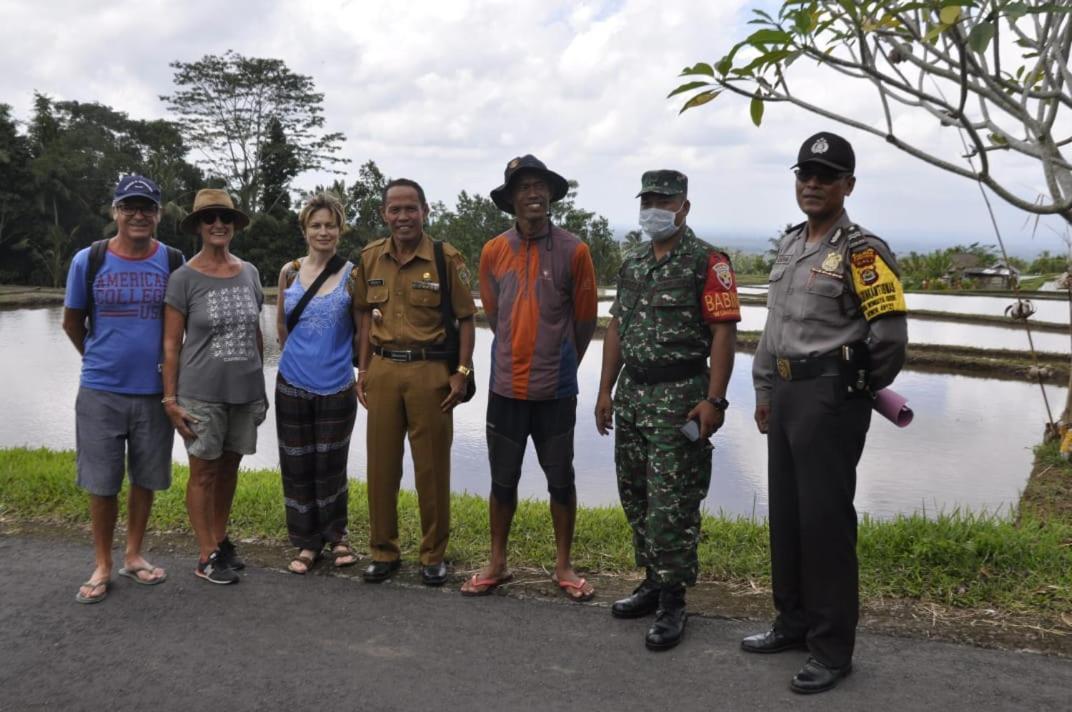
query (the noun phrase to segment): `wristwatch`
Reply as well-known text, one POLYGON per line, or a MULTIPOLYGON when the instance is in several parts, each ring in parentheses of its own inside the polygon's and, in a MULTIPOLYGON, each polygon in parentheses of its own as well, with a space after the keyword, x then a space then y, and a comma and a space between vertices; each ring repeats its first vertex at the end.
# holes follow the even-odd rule
POLYGON ((723 397, 709 397, 705 399, 719 410, 724 411, 728 408, 729 402, 723 397))
POLYGON ((467 377, 472 373, 472 369, 464 365, 460 365, 456 368, 456 372, 461 374, 466 377, 467 377))

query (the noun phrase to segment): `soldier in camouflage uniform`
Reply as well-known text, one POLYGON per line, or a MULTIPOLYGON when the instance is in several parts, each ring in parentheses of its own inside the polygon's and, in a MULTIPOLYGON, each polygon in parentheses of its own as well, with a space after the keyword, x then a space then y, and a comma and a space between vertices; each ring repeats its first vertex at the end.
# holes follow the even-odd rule
POLYGON ((669 649, 679 643, 685 628, 685 586, 696 583, 701 502, 709 491, 712 448, 707 438, 722 425, 726 406, 725 393, 732 369, 740 310, 732 268, 728 256, 698 239, 685 222, 689 209, 686 175, 670 170, 647 171, 642 177, 640 223, 649 240, 626 256, 619 272, 618 291, 604 345, 601 384, 595 412, 597 429, 604 435, 611 429, 612 412, 616 416, 615 453, 620 498, 633 531, 637 565, 646 569, 646 578, 631 596, 612 605, 613 616, 631 619, 656 612, 656 620, 647 633, 646 646, 653 650, 669 649), (624 365, 624 371, 612 401, 611 392, 624 365), (682 427, 691 422, 692 434, 687 436, 682 427))

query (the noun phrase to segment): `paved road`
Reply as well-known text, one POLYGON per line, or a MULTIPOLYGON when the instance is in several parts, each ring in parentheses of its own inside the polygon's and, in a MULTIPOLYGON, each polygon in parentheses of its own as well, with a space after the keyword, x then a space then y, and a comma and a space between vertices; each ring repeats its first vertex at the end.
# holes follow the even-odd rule
POLYGON ((739 637, 756 629, 754 624, 693 617, 684 643, 673 651, 654 655, 642 647, 646 621, 614 621, 605 607, 518 599, 504 596, 466 600, 451 589, 438 591, 394 583, 375 586, 336 576, 299 577, 267 569, 252 568, 239 586, 215 587, 194 578, 190 559, 154 553, 154 563, 168 567, 170 580, 152 589, 118 578, 107 601, 87 607, 74 603, 74 592, 92 564, 88 545, 5 536, 0 538, 0 710, 341 710, 672 710, 822 709, 827 710, 1063 710, 1072 708, 1072 661, 1035 654, 1000 652, 940 643, 866 635, 859 640, 855 673, 836 691, 807 699, 791 694, 786 685, 805 655, 750 656, 737 651, 739 637))

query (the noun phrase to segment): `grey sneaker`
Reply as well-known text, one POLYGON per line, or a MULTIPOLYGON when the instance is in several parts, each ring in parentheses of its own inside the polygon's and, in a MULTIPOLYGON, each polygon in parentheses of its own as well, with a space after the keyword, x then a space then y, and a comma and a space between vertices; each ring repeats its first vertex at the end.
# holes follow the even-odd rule
POLYGON ((195 571, 195 575, 211 583, 223 585, 239 583, 240 578, 236 572, 231 568, 223 564, 219 549, 210 555, 208 561, 204 562, 199 562, 195 571))
POLYGON ((246 565, 237 555, 236 546, 230 541, 229 537, 225 537, 223 541, 219 542, 217 551, 219 552, 221 560, 221 564, 236 571, 244 569, 246 565))

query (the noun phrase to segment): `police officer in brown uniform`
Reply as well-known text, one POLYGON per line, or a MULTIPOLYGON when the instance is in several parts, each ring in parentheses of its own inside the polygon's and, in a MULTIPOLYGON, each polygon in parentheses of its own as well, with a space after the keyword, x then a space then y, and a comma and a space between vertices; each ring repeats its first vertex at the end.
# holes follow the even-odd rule
POLYGON ((769 515, 773 595, 777 616, 770 632, 746 637, 741 644, 745 652, 774 653, 791 649, 807 649, 811 655, 789 685, 794 692, 811 693, 829 690, 850 672, 858 613, 857 520, 854 505, 856 470, 870 423, 872 394, 891 383, 904 363, 907 340, 905 301, 894 257, 885 242, 850 220, 843 205, 855 186, 855 156, 849 142, 826 131, 804 141, 796 165, 796 198, 808 221, 790 229, 781 240, 770 277, 767 320, 753 363, 757 426, 768 438, 769 515))
POLYGON ((388 183, 383 192, 382 214, 392 236, 367 245, 355 269, 353 302, 360 323, 358 399, 367 410, 367 475, 372 563, 362 575, 367 582, 382 582, 401 566, 396 503, 402 471, 403 437, 408 434, 414 465, 422 534, 419 550, 422 580, 426 585, 442 585, 448 576, 444 557, 449 537, 450 455, 453 433, 452 409, 464 396, 475 339, 474 304, 467 270, 460 252, 448 244, 441 245, 447 273, 442 280, 449 288, 453 313, 458 321, 459 343, 456 372, 451 373, 447 362, 453 355, 446 350, 447 333, 441 309, 441 282, 432 239, 422 231, 429 210, 422 188, 414 181, 399 178, 388 183))

